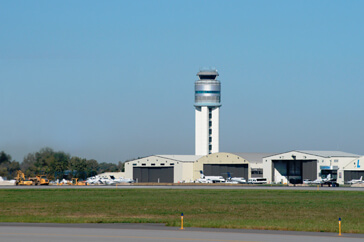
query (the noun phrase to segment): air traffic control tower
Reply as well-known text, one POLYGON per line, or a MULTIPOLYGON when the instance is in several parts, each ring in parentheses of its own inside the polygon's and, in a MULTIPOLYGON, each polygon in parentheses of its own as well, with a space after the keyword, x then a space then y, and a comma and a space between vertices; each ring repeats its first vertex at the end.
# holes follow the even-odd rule
POLYGON ((219 152, 219 113, 221 98, 221 82, 215 79, 219 76, 218 72, 214 69, 209 70, 200 70, 196 75, 200 78, 195 83, 195 155, 207 155, 213 153, 219 152))

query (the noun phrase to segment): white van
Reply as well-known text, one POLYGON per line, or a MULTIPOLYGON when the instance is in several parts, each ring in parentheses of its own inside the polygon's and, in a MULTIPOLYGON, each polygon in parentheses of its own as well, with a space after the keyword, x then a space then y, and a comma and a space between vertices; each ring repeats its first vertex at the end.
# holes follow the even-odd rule
POLYGON ((267 184, 267 179, 265 178, 249 178, 248 180, 248 184, 267 184))

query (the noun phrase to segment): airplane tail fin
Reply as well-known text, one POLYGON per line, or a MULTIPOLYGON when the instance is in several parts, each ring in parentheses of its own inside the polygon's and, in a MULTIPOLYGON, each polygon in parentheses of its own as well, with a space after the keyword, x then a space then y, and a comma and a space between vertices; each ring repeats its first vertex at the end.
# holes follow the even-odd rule
POLYGON ((200 175, 202 180, 204 177, 205 177, 202 170, 200 170, 200 175))
POLYGON ((363 179, 363 176, 361 176, 359 180, 360 181, 364 180, 363 179))
POLYGON ((227 172, 228 179, 229 178, 231 178, 231 176, 230 172, 227 172))
POLYGON ((327 180, 330 180, 331 178, 331 174, 328 174, 327 176, 327 180))

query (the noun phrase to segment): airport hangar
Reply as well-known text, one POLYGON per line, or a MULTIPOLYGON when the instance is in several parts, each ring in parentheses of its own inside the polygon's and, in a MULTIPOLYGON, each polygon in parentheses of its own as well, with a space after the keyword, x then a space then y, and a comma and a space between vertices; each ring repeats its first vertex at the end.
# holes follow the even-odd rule
POLYGON ((345 181, 349 181, 355 179, 359 179, 362 175, 364 178, 364 156, 361 156, 361 157, 353 159, 353 160, 343 167, 343 170, 345 181))
POLYGON ((330 174, 332 178, 336 179, 338 183, 342 184, 354 178, 359 178, 362 173, 364 176, 364 170, 361 166, 357 167, 360 162, 360 158, 364 163, 364 158, 358 155, 339 151, 311 151, 297 150, 268 156, 263 158, 263 175, 270 183, 293 184, 303 183, 304 179, 316 180, 320 177, 326 177, 330 174))
POLYGON ((249 178, 256 177, 263 177, 263 158, 272 154, 270 153, 233 153, 220 152, 202 156, 203 155, 153 155, 130 161, 125 163, 125 177, 134 179, 137 182, 152 182, 169 183, 192 182, 200 178, 200 170, 207 176, 223 176, 224 178, 228 178, 228 171, 232 177, 243 177, 248 180, 249 178))

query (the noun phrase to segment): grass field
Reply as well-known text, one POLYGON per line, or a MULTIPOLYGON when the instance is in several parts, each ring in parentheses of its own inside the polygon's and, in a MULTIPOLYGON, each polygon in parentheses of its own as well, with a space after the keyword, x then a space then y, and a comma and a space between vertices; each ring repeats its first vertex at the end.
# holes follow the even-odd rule
POLYGON ((342 217, 342 232, 347 233, 364 233, 364 192, 344 191, 297 191, 275 190, 218 190, 128 189, 18 189, 11 190, 5 189, 0 191, 0 222, 20 222, 75 223, 164 223, 169 226, 180 226, 180 214, 184 212, 184 226, 201 227, 288 230, 338 232, 338 218, 342 217))

